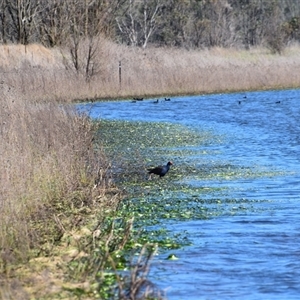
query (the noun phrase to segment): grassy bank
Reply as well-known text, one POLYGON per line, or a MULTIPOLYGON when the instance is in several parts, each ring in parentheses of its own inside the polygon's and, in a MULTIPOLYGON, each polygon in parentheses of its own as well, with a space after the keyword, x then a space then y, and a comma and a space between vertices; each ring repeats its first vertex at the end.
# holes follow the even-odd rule
POLYGON ((123 198, 122 192, 114 185, 110 163, 102 150, 101 142, 95 140, 95 132, 99 130, 99 124, 95 124, 86 117, 76 114, 72 107, 55 102, 41 103, 27 98, 2 82, 0 88, 1 93, 0 170, 1 179, 0 196, 0 299, 107 299, 117 295, 119 299, 136 299, 146 294, 161 298, 160 292, 147 279, 149 261, 155 251, 154 245, 143 245, 137 241, 137 234, 132 231, 133 219, 126 211, 118 209, 123 198), (119 276, 115 271, 127 269, 129 262, 132 267, 130 277, 119 276), (142 253, 132 260, 130 253, 142 253))
POLYGON ((97 43, 97 49, 90 67, 94 69, 92 74, 87 83, 84 71, 86 66, 87 52, 84 45, 80 48, 79 59, 81 65, 77 73, 72 63, 69 49, 46 49, 38 45, 23 46, 19 45, 0 46, 0 56, 2 63, 1 79, 10 86, 17 87, 25 95, 32 98, 48 100, 57 99, 61 101, 78 99, 117 98, 124 98, 136 96, 190 94, 213 93, 248 90, 287 88, 300 86, 300 76, 298 70, 300 63, 300 49, 298 45, 287 47, 283 55, 275 55, 266 49, 252 49, 248 51, 243 50, 215 48, 208 50, 195 50, 150 48, 145 50, 118 45, 101 38, 97 43), (119 80, 119 62, 121 62, 121 86, 119 80))
MULTIPOLYGON (((55 245, 60 242, 64 235, 76 230, 86 223, 82 216, 94 207, 98 207, 95 200, 104 197, 111 187, 105 174, 108 164, 105 156, 93 151, 93 126, 87 118, 75 115, 73 110, 68 107, 59 106, 55 103, 41 104, 23 97, 22 93, 2 82, 0 86, 1 96, 1 109, 0 113, 1 123, 0 140, 0 174, 1 178, 0 197, 1 210, 0 225, 0 260, 1 272, 0 279, 1 283, 0 296, 4 299, 14 299, 19 292, 23 291, 21 298, 26 299, 28 297, 20 282, 17 288, 13 288, 14 282, 9 280, 16 275, 15 269, 39 255, 46 256, 51 255, 55 245), (97 175, 99 170, 103 170, 103 181, 93 190, 93 180, 97 175)), ((104 204, 102 208, 113 209, 117 205, 117 201, 111 201, 104 204)))

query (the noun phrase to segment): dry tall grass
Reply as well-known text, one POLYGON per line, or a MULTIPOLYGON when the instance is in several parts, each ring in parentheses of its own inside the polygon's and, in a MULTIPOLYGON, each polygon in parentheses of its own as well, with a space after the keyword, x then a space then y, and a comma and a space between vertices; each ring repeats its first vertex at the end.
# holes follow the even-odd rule
MULTIPOLYGON (((300 75, 298 71, 300 64, 300 47, 296 45, 288 47, 282 55, 275 55, 265 49, 240 50, 215 48, 210 50, 196 50, 149 48, 144 50, 116 44, 101 38, 97 43, 97 51, 92 63, 95 68, 96 75, 87 83, 83 74, 77 74, 72 66, 68 49, 46 49, 39 45, 19 46, 0 46, 0 57, 2 62, 9 61, 9 63, 2 63, 0 77, 10 86, 19 86, 23 95, 38 99, 50 100, 54 99, 63 100, 109 98, 124 98, 136 95, 166 95, 189 94, 283 88, 300 86, 300 75), (122 85, 119 84, 119 61, 122 65, 122 85)), ((81 64, 85 64, 87 51, 86 44, 82 43, 79 54, 81 64)))
MULTIPOLYGON (((95 154, 93 147, 93 126, 86 117, 76 115, 72 108, 54 103, 38 103, 34 101, 24 99, 18 89, 14 89, 2 83, 0 87, 1 96, 0 101, 1 108, 0 113, 1 124, 0 129, 0 204, 1 208, 0 227, 0 262, 11 262, 28 257, 31 249, 43 242, 51 230, 54 237, 62 234, 61 224, 70 229, 70 218, 58 214, 73 211, 83 205, 92 205, 94 199, 92 186, 98 170, 107 168, 107 161, 101 153, 95 154)), ((104 180, 102 188, 107 187, 104 180)))

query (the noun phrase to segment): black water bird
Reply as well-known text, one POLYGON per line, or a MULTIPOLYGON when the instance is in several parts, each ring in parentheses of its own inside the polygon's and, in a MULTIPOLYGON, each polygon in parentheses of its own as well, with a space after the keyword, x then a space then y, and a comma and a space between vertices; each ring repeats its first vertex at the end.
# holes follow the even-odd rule
POLYGON ((159 99, 157 99, 157 100, 152 103, 156 103, 155 104, 159 103, 159 99))
POLYGON ((143 101, 143 98, 133 98, 133 100, 139 101, 143 101))
POLYGON ((171 101, 171 99, 169 98, 165 98, 165 101, 171 101))
POLYGON ((151 175, 152 174, 159 175, 160 177, 160 178, 166 175, 166 174, 169 170, 171 165, 173 165, 173 164, 170 160, 166 165, 160 166, 158 166, 154 168, 147 169, 149 174, 151 175))

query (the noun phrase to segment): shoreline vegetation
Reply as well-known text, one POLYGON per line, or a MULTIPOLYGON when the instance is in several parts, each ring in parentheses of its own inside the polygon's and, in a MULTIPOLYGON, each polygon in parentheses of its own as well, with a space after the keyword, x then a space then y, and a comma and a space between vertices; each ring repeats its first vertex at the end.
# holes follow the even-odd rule
POLYGON ((188 50, 173 48, 149 48, 144 49, 116 44, 104 38, 99 38, 95 41, 97 45, 92 62, 87 63, 89 50, 86 43, 82 41, 78 50, 78 60, 75 68, 69 48, 46 48, 39 44, 25 45, 4 45, 0 46, 1 69, 2 81, 10 87, 14 87, 24 97, 40 101, 56 100, 62 102, 78 100, 84 101, 107 99, 129 99, 136 96, 144 97, 167 96, 190 94, 223 93, 242 91, 296 88, 300 86, 300 75, 297 70, 300 65, 300 46, 296 44, 286 47, 282 54, 274 54, 270 49, 257 47, 247 50, 240 50, 232 48, 221 48, 217 47, 203 50, 188 50), (86 75, 86 68, 93 68, 92 74, 86 75), (121 76, 119 67, 121 62, 121 76))
POLYGON ((134 220, 130 213, 118 210, 124 197, 124 192, 117 185, 110 161, 101 144, 101 123, 94 122, 84 115, 78 115, 69 104, 79 101, 94 101, 108 99, 130 99, 134 97, 171 96, 182 94, 222 93, 272 89, 300 88, 300 46, 295 44, 288 47, 279 55, 265 48, 255 48, 248 50, 213 48, 209 50, 187 50, 171 48, 150 48, 142 49, 116 44, 104 38, 99 38, 93 60, 88 66, 94 69, 91 76, 86 76, 87 43, 81 43, 78 60, 80 64, 76 70, 68 49, 60 48, 49 49, 37 44, 0 46, 0 121, 0 176, 1 180, 0 195, 1 214, 0 223, 0 299, 107 299, 117 294, 119 299, 156 299, 164 299, 164 294, 147 279, 150 261, 156 250, 154 243, 142 245, 134 231, 134 220), (129 263, 132 267, 129 276, 123 278, 116 270, 128 269, 129 263), (121 78, 119 71, 121 61, 121 78))

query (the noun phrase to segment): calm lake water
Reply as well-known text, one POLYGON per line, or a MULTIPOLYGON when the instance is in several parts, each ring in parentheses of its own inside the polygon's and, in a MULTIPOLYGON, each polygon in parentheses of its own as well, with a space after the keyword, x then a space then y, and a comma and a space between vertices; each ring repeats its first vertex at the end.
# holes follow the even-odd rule
POLYGON ((219 216, 206 220, 174 221, 167 225, 172 232, 187 232, 192 245, 156 256, 152 264, 151 279, 166 291, 167 298, 172 300, 187 299, 300 299, 300 90, 285 90, 244 93, 173 97, 170 102, 162 100, 157 104, 153 103, 155 99, 150 99, 134 103, 130 101, 102 102, 84 105, 92 117, 106 119, 173 122, 212 132, 221 138, 216 142, 201 145, 201 151, 205 151, 206 155, 196 155, 189 157, 190 162, 199 166, 212 165, 228 165, 243 169, 249 168, 260 174, 273 174, 250 177, 238 176, 229 180, 222 178, 195 179, 189 182, 195 186, 208 187, 219 186, 224 188, 218 197, 222 199, 229 198, 235 199, 235 204, 231 204, 230 209, 219 216), (174 254, 180 259, 171 261, 166 259, 170 253, 174 254), (237 209, 245 204, 245 210, 237 209))

